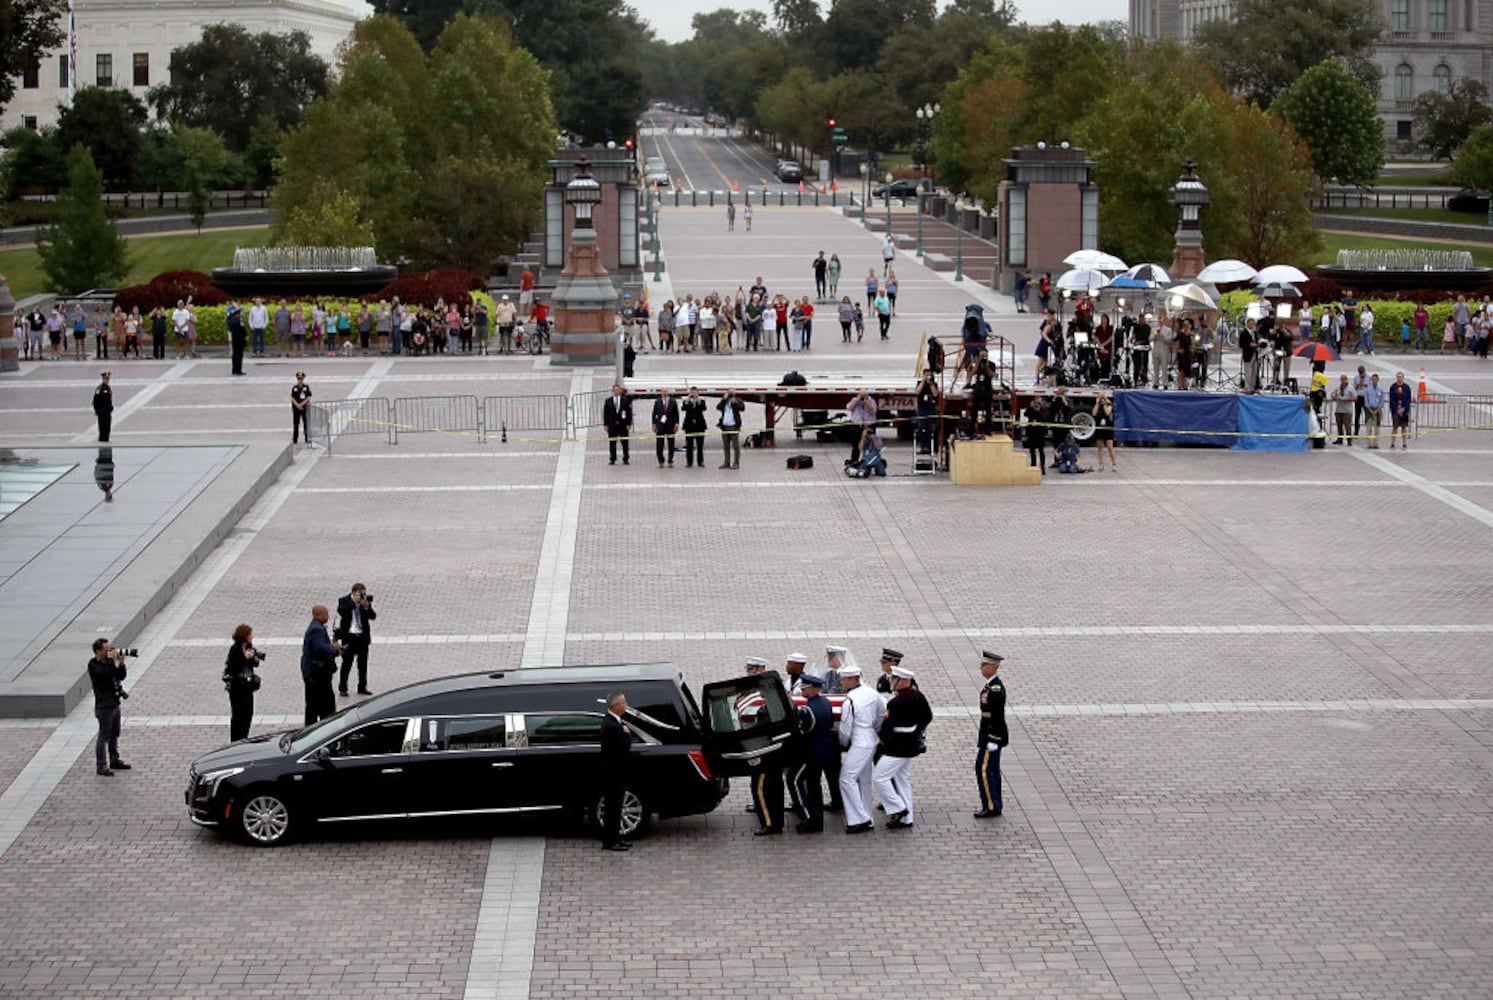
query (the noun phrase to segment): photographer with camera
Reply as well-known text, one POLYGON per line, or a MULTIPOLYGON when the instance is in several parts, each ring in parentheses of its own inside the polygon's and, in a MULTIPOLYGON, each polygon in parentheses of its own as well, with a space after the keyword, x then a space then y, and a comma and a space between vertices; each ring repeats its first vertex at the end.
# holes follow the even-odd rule
POLYGON ((347 698, 349 676, 355 660, 357 665, 358 681, 357 694, 370 695, 367 683, 368 653, 371 640, 371 622, 377 617, 372 605, 372 598, 363 583, 354 583, 349 594, 338 600, 339 623, 334 636, 342 646, 339 694, 347 698))
POLYGON ((91 645, 94 655, 87 666, 95 700, 95 714, 98 724, 98 733, 96 743, 96 769, 99 776, 112 776, 117 770, 130 770, 131 766, 120 757, 118 746, 122 720, 121 705, 128 697, 122 686, 127 674, 124 659, 128 656, 138 656, 138 651, 131 649, 114 649, 107 638, 99 638, 91 645))
POLYGON ((229 697, 231 715, 230 728, 230 740, 235 742, 248 737, 254 706, 254 692, 260 688, 261 681, 255 670, 256 664, 264 662, 265 655, 253 646, 253 630, 248 624, 239 624, 233 632, 232 642, 225 661, 225 668, 222 678, 229 697))

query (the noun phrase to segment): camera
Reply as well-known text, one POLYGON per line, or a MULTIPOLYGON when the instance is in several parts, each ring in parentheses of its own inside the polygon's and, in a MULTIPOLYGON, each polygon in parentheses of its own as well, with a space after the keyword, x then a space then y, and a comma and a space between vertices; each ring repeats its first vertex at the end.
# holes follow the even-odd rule
POLYGON ((256 648, 252 648, 251 651, 253 656, 256 661, 261 663, 265 661, 267 654, 261 651, 256 648))
POLYGON ((136 658, 140 655, 138 648, 120 648, 113 650, 117 657, 123 657, 136 658))

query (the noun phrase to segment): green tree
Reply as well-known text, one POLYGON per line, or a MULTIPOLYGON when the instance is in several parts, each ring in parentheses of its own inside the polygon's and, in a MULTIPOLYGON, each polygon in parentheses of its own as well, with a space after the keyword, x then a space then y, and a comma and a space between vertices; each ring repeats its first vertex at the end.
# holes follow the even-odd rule
POLYGON ((53 193, 66 183, 67 173, 65 158, 56 140, 56 128, 45 128, 38 130, 17 127, 0 136, 0 146, 4 146, 3 168, 5 200, 12 200, 27 194, 53 193))
POLYGON ((1419 137, 1416 146, 1437 159, 1449 159, 1474 130, 1493 121, 1493 111, 1487 103, 1488 91, 1481 81, 1471 77, 1455 80, 1447 91, 1430 90, 1415 98, 1412 111, 1415 130, 1419 137))
POLYGON ((268 115, 281 130, 300 123, 310 102, 325 92, 328 82, 328 65, 311 51, 310 37, 303 31, 252 34, 240 24, 225 23, 206 26, 199 41, 176 49, 171 53, 169 81, 150 90, 149 98, 158 115, 174 124, 211 128, 221 133, 229 149, 240 154, 249 148, 259 121, 268 115))
POLYGON ((1493 193, 1493 125, 1485 124, 1474 130, 1457 150, 1453 160, 1450 175, 1455 183, 1466 189, 1493 193))
POLYGON ((991 199, 1004 175, 1003 162, 1017 141, 1016 128, 1027 108, 1029 87, 1021 78, 1025 65, 1022 47, 1003 37, 996 37, 961 70, 957 79, 946 88, 940 101, 942 110, 931 139, 932 158, 937 165, 937 181, 953 190, 991 199))
POLYGON ((17 83, 24 72, 36 66, 44 55, 60 46, 66 39, 65 20, 69 0, 0 0, 0 110, 13 98, 17 83))
POLYGON ((1378 116, 1374 96, 1365 84, 1346 70, 1337 58, 1329 58, 1310 68, 1277 98, 1271 109, 1290 123, 1297 134, 1310 148, 1313 170, 1321 180, 1335 179, 1339 184, 1368 185, 1376 180, 1384 159, 1383 126, 1378 116))
POLYGON ((283 143, 275 199, 278 242, 300 242, 305 233, 292 231, 292 220, 311 218, 332 198, 350 198, 357 217, 372 226, 373 243, 384 260, 407 260, 419 267, 446 265, 485 268, 494 257, 519 245, 535 224, 556 132, 545 74, 531 55, 515 45, 501 21, 459 15, 446 26, 431 53, 423 53, 407 26, 385 14, 360 22, 342 57, 338 82, 308 110, 306 122, 288 133, 283 143))
POLYGON ((109 190, 128 190, 133 186, 136 164, 143 146, 143 131, 148 115, 146 108, 129 90, 91 86, 78 90, 71 106, 62 108, 57 125, 57 142, 60 149, 69 150, 78 143, 87 147, 109 190))
POLYGON ((375 243, 374 227, 357 196, 351 192, 338 188, 330 180, 322 179, 316 182, 311 197, 304 203, 288 209, 286 218, 279 223, 277 234, 282 245, 301 246, 369 246, 375 243))
POLYGON ((1193 36, 1194 48, 1236 94, 1263 107, 1271 107, 1277 95, 1313 66, 1330 57, 1342 57, 1352 74, 1376 90, 1380 73, 1371 58, 1383 27, 1376 0, 1294 0, 1285 4, 1270 0, 1239 0, 1234 5, 1234 18, 1211 20, 1198 27, 1193 36))
POLYGON ((1310 198, 1312 193, 1310 155, 1306 146, 1299 142, 1288 124, 1279 117, 1242 102, 1221 97, 1214 100, 1217 147, 1223 154, 1221 165, 1228 173, 1220 179, 1224 197, 1221 210, 1217 202, 1203 215, 1210 228, 1224 211, 1231 213, 1242 223, 1237 229, 1226 228, 1214 234, 1205 229, 1205 238, 1216 251, 1215 257, 1231 257, 1261 263, 1301 261, 1320 248, 1320 240, 1313 224, 1310 198))
POLYGON ((52 289, 64 295, 72 295, 96 287, 105 287, 123 278, 128 269, 124 242, 106 213, 102 202, 103 179, 87 148, 79 143, 68 154, 69 183, 59 198, 57 224, 41 230, 37 249, 43 272, 52 289))
POLYGON ((935 19, 935 5, 933 0, 831 0, 825 23, 823 51, 818 54, 820 60, 827 59, 832 72, 873 68, 879 60, 883 46, 903 25, 913 23, 931 25, 935 19))
POLYGON ((210 129, 179 125, 171 134, 169 150, 176 170, 176 187, 188 193, 189 215, 194 226, 200 231, 214 190, 232 185, 242 177, 242 162, 228 150, 222 137, 210 129))

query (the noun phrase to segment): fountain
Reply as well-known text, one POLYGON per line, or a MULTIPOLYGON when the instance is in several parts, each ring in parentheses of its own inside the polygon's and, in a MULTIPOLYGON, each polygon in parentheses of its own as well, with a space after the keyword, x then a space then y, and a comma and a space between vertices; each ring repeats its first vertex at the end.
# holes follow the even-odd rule
POLYGON ((377 292, 395 279, 398 272, 395 266, 378 264, 373 247, 295 247, 242 247, 235 250, 232 267, 215 268, 212 273, 213 284, 226 294, 242 298, 257 296, 318 296, 354 297, 377 292))
POLYGON ((1356 289, 1379 289, 1388 290, 1426 288, 1462 291, 1476 291, 1493 279, 1493 269, 1474 265, 1471 253, 1467 251, 1398 248, 1393 249, 1339 250, 1334 264, 1316 267, 1316 275, 1356 289))

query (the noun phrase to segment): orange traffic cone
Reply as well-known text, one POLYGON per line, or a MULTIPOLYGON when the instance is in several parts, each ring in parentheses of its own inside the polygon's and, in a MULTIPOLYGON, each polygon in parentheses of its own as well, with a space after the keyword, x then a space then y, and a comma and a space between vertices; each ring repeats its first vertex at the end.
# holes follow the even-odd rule
POLYGON ((738 192, 740 189, 739 184, 739 180, 733 180, 732 185, 732 190, 738 192))
POLYGON ((838 189, 837 180, 832 180, 830 188, 831 192, 837 192, 838 189))
POLYGON ((798 192, 801 196, 804 192, 804 185, 802 181, 800 181, 798 187, 798 192))
POLYGON ((1424 401, 1428 399, 1429 395, 1427 389, 1426 376, 1423 364, 1420 369, 1417 393, 1417 401, 1424 401))

